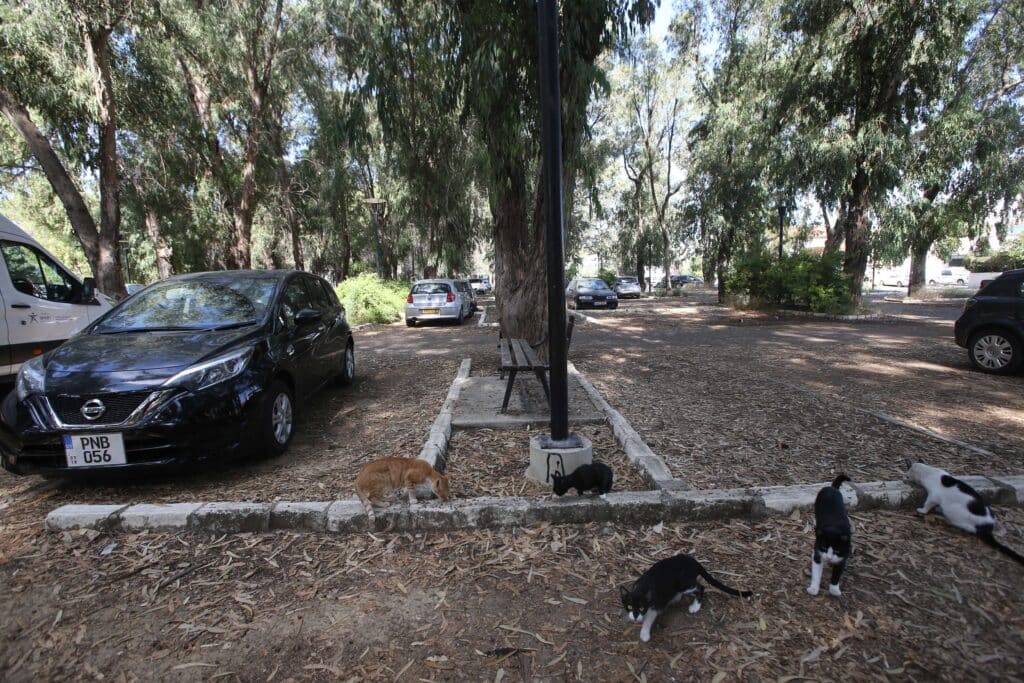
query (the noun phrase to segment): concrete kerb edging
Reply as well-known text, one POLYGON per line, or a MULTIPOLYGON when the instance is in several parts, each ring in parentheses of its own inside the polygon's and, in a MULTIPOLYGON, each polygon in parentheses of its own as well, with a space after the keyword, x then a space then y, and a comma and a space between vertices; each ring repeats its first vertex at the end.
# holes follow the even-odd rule
POLYGON ((438 472, 445 472, 447 463, 446 459, 447 447, 452 431, 452 415, 463 384, 469 377, 471 369, 471 359, 466 358, 462 362, 439 413, 430 430, 427 441, 417 458, 427 461, 438 472))
POLYGON ((495 322, 489 323, 485 323, 486 317, 486 307, 481 312, 477 325, 479 327, 500 327, 500 323, 495 322))
POLYGON ((628 457, 634 464, 648 483, 658 489, 688 489, 688 485, 678 479, 674 479, 670 470, 662 458, 654 453, 625 418, 607 402, 597 389, 569 362, 568 367, 569 373, 575 377, 595 405, 604 413, 606 421, 628 457))
MULTIPOLYGON (((433 501, 412 506, 397 503, 377 513, 378 523, 372 529, 358 499, 314 502, 243 503, 226 502, 161 505, 66 505, 51 512, 46 519, 46 528, 55 531, 90 529, 106 532, 150 530, 160 532, 189 531, 214 534, 275 531, 350 533, 376 530, 420 531, 527 526, 534 523, 577 524, 592 522, 611 522, 627 524, 653 524, 661 521, 760 518, 810 511, 822 483, 737 489, 625 492, 613 492, 602 498, 568 496, 559 498, 485 497, 442 502, 433 501)), ((924 490, 907 481, 877 481, 844 485, 841 489, 849 509, 857 511, 914 509, 924 501, 924 490)), ((1024 475, 984 477, 962 477, 991 504, 1024 506, 1024 475)))

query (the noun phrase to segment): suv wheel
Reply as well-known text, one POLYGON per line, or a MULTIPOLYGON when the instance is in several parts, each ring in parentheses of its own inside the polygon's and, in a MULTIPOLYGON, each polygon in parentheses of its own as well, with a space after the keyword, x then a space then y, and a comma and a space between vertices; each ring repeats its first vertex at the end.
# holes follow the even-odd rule
POLYGON ((973 366, 980 371, 996 374, 1004 374, 1010 372, 1020 365, 1021 359, 1021 342, 1012 335, 1001 330, 987 329, 972 334, 968 342, 967 349, 969 358, 973 366))

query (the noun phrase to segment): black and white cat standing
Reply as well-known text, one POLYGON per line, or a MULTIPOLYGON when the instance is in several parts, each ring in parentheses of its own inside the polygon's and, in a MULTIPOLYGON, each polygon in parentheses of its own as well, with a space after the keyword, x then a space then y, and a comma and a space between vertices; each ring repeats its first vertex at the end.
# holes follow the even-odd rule
POLYGON ((644 643, 650 640, 651 629, 656 619, 667 607, 680 601, 684 595, 693 595, 693 600, 689 607, 690 614, 700 610, 704 589, 698 580, 701 576, 711 585, 722 591, 735 596, 748 597, 753 594, 749 591, 739 591, 718 581, 691 555, 677 555, 655 562, 629 589, 620 587, 622 605, 626 609, 628 621, 642 624, 640 638, 644 643))
POLYGON ((908 477, 926 489, 927 496, 923 506, 916 511, 924 516, 938 506, 948 522, 958 528, 976 535, 987 544, 1024 565, 1024 557, 994 538, 993 533, 995 523, 994 514, 975 489, 941 469, 919 462, 911 465, 908 472, 908 477))
POLYGON ((811 572, 811 580, 807 590, 811 595, 818 595, 825 562, 832 566, 829 588, 829 593, 836 597, 841 596, 839 582, 852 552, 852 530, 842 494, 839 489, 842 483, 850 480, 845 474, 839 474, 830 486, 822 487, 817 496, 815 502, 815 542, 812 559, 811 572))

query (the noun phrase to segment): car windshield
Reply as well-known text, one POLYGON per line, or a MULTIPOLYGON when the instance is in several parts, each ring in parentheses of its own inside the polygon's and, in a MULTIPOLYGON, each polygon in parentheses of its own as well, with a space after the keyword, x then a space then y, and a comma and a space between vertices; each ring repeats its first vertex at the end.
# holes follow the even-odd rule
POLYGON ((450 289, 448 285, 444 283, 416 283, 412 289, 412 294, 446 294, 450 292, 450 289))
POLYGON ((220 329, 256 323, 263 317, 274 295, 277 281, 269 278, 232 278, 218 281, 198 279, 188 280, 172 280, 152 285, 127 300, 94 328, 94 332, 105 334, 125 332, 164 330, 220 329))
POLYGON ((579 281, 578 288, 583 289, 595 289, 602 290, 608 288, 604 281, 599 279, 585 279, 579 281))

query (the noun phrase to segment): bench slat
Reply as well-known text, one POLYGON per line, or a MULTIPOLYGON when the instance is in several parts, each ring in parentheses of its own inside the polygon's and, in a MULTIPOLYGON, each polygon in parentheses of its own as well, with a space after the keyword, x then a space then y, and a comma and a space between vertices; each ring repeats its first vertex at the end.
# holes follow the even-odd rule
POLYGON ((505 338, 501 338, 499 341, 499 347, 500 349, 502 368, 510 368, 514 366, 511 352, 509 346, 509 340, 505 338))
POLYGON ((524 340, 519 340, 522 342, 521 347, 526 362, 533 368, 547 369, 547 364, 541 362, 533 348, 524 340))

